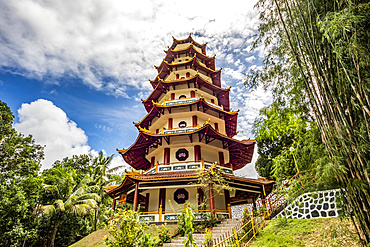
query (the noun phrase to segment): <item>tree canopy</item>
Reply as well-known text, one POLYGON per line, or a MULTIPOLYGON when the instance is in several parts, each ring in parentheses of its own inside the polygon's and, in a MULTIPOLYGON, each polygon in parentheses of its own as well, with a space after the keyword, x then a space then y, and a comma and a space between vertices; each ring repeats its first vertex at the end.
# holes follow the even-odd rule
POLYGON ((370 209, 370 164, 369 160, 370 154, 370 102, 369 98, 370 86, 369 68, 370 64, 369 40, 370 36, 370 3, 366 1, 344 1, 295 0, 291 1, 281 0, 260 0, 257 5, 260 13, 261 23, 255 45, 264 44, 267 54, 264 60, 263 69, 256 71, 250 71, 247 83, 252 87, 258 85, 273 88, 275 100, 286 102, 286 108, 296 109, 303 114, 307 114, 316 125, 320 133, 321 141, 325 147, 325 155, 330 158, 317 167, 318 174, 329 179, 336 179, 343 193, 347 212, 356 218, 356 226, 361 234, 363 243, 367 245, 370 241, 370 217, 368 213, 370 209))

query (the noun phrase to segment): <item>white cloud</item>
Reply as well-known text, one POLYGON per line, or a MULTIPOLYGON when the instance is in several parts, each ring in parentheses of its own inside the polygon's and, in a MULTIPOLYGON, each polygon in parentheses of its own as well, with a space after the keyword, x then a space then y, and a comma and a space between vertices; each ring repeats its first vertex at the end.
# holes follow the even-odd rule
POLYGON ((258 178, 259 176, 255 168, 255 164, 257 160, 258 156, 257 149, 257 145, 254 150, 253 157, 251 163, 246 165, 246 166, 241 169, 236 171, 235 174, 238 176, 246 177, 251 178, 258 178))
POLYGON ((209 42, 210 54, 217 54, 221 58, 226 51, 242 50, 256 29, 257 20, 257 14, 253 7, 256 1, 232 1, 215 3, 211 1, 200 2, 196 1, 174 2, 161 0, 157 1, 120 1, 108 0, 104 1, 96 0, 87 1, 79 0, 19 0, 17 1, 2 1, 2 7, 0 11, 0 66, 8 71, 21 74, 25 76, 42 80, 48 80, 52 83, 58 83, 58 79, 66 75, 80 78, 86 84, 98 90, 102 90, 117 96, 128 97, 127 86, 148 90, 149 86, 146 80, 153 79, 157 75, 152 65, 159 65, 164 55, 163 50, 172 43, 171 35, 179 39, 184 38, 191 32, 198 42, 209 42))
POLYGON ((84 131, 78 127, 76 123, 69 119, 64 111, 56 106, 51 101, 40 99, 28 104, 22 104, 21 108, 18 111, 19 123, 15 124, 16 130, 26 135, 31 134, 37 143, 45 146, 45 158, 42 163, 43 165, 43 169, 51 167, 52 163, 65 157, 70 157, 73 155, 86 154, 92 151, 90 146, 87 144, 88 139, 84 131))

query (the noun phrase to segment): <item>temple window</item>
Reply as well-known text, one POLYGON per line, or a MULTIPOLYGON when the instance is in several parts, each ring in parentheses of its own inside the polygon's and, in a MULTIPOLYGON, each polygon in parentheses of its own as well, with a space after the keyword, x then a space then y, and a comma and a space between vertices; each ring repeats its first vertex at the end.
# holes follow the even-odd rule
POLYGON ((179 99, 185 99, 186 97, 186 95, 183 95, 179 96, 179 99))
POLYGON ((182 122, 179 122, 178 126, 181 128, 183 128, 187 126, 187 123, 184 121, 180 121, 182 122))
POLYGON ((188 71, 186 74, 186 78, 189 78, 190 77, 190 73, 188 71))
POLYGON ((176 79, 179 79, 179 74, 176 74, 176 79))

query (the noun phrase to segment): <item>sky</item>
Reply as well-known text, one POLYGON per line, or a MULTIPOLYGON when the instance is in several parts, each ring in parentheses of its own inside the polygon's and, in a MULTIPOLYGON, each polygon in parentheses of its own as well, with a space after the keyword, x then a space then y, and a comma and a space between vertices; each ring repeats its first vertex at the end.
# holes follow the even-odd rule
MULTIPOLYGON (((23 0, 12 1, 0 0, 0 100, 8 104, 15 116, 14 126, 16 130, 26 135, 31 134, 37 143, 45 146, 45 158, 42 162, 42 169, 50 168, 54 161, 71 156, 90 152, 95 154, 101 150, 107 155, 115 154, 112 166, 125 165, 125 161, 117 153, 116 149, 128 148, 137 138, 138 132, 133 123, 141 120, 146 114, 140 99, 146 99, 152 90, 149 79, 154 79, 158 75, 154 65, 159 65, 165 56, 164 52, 172 43, 172 37, 183 39, 192 34, 193 39, 199 43, 207 43, 207 56, 216 55, 216 69, 222 68, 221 81, 224 88, 231 86, 230 101, 232 110, 240 110, 238 118, 238 134, 235 138, 239 140, 253 138, 252 125, 261 108, 271 103, 272 98, 271 93, 260 88, 250 92, 244 85, 245 75, 249 69, 260 68, 264 53, 263 47, 259 47, 251 53, 251 46, 258 28, 258 13, 253 7, 257 1, 128 1, 106 0, 23 0)), ((239 176, 258 177, 253 165, 258 156, 255 152, 252 163, 237 172, 239 176)))

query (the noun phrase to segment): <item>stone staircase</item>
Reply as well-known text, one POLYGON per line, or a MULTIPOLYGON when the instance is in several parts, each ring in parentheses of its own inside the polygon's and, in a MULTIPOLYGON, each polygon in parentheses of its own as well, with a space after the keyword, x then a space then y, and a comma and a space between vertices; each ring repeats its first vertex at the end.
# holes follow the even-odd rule
MULTIPOLYGON (((237 229, 242 226, 241 219, 225 219, 218 225, 212 229, 212 235, 214 240, 217 239, 233 234, 233 228, 237 229)), ((171 243, 167 243, 163 244, 163 247, 175 247, 184 246, 183 242, 187 238, 185 237, 178 237, 177 239, 171 240, 171 243)), ((205 234, 201 234, 197 233, 192 235, 198 247, 201 247, 205 240, 204 237, 205 234)))

